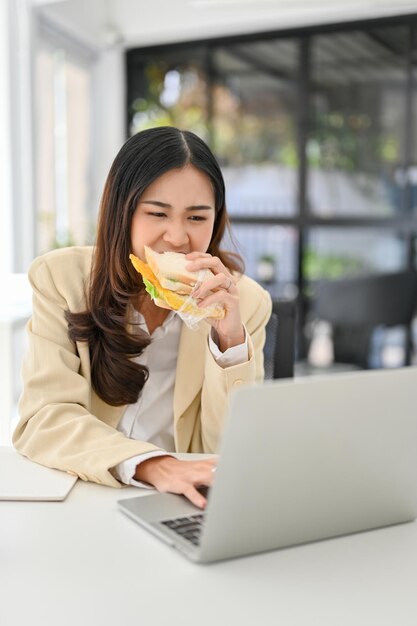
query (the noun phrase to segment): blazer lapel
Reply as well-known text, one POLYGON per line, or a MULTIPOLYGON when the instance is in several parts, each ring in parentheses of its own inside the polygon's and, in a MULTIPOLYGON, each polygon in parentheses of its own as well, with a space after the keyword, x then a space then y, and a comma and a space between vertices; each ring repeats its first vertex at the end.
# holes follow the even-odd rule
POLYGON ((177 361, 176 377, 174 395, 174 425, 177 423, 178 419, 184 412, 191 403, 200 390, 202 386, 204 375, 204 365, 206 354, 207 337, 210 329, 209 325, 204 323, 200 323, 195 331, 183 324, 181 333, 177 361))

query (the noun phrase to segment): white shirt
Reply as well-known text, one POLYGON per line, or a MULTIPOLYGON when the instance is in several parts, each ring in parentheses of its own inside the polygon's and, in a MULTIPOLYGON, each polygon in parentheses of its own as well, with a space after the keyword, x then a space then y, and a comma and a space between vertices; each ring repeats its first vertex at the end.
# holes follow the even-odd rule
MULTIPOLYGON (((142 354, 134 359, 137 363, 147 366, 149 370, 149 377, 136 403, 127 406, 116 429, 132 439, 150 442, 164 450, 137 455, 118 464, 112 472, 121 482, 142 487, 146 485, 133 479, 138 464, 152 457, 164 455, 175 450, 173 423, 173 403, 178 349, 182 325, 182 320, 172 310, 161 326, 156 328, 152 336, 152 342, 144 350, 142 354)), ((248 360, 248 349, 245 329, 245 343, 228 349, 223 354, 209 334, 209 348, 217 363, 223 368, 242 363, 248 360)), ((136 312, 135 322, 148 332, 146 322, 142 314, 136 312)))

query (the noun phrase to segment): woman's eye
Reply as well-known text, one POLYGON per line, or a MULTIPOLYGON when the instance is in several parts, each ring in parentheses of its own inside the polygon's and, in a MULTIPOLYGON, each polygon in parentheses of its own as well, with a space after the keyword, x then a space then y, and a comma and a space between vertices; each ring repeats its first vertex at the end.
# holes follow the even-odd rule
POLYGON ((149 214, 149 215, 157 217, 166 217, 166 214, 161 212, 151 212, 147 214, 149 214))
POLYGON ((193 215, 195 216, 190 216, 189 220, 197 222, 204 221, 208 218, 198 215, 193 215))

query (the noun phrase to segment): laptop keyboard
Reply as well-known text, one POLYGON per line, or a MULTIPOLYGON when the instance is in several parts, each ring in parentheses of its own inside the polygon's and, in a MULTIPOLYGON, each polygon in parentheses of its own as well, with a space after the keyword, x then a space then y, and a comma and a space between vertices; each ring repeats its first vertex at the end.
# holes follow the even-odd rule
POLYGON ((191 516, 172 519, 161 522, 161 523, 192 543, 197 546, 199 545, 201 532, 204 519, 204 514, 196 514, 191 516))

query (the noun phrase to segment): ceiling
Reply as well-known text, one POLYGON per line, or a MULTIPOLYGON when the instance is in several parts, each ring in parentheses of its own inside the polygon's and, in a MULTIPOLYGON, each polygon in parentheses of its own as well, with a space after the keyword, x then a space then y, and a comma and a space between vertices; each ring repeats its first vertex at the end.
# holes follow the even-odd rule
POLYGON ((348 21, 417 13, 417 1, 397 0, 150 0, 30 0, 34 9, 43 20, 92 48, 104 48, 120 45, 126 48, 250 33, 348 21))

